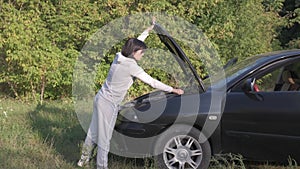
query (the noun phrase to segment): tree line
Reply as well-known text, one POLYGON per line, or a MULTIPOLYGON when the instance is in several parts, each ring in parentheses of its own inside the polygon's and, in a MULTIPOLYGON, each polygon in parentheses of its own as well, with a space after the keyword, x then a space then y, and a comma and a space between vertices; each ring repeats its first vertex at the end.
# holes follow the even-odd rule
MULTIPOLYGON (((72 88, 73 72, 76 60, 88 38, 100 28, 115 19, 136 13, 163 12, 169 15, 178 16, 195 25, 204 32, 213 44, 224 63, 233 57, 245 58, 251 55, 277 50, 296 48, 300 48, 300 0, 294 0, 205 0, 201 1, 197 0, 186 1, 178 0, 163 0, 159 1, 149 0, 141 0, 137 1, 129 0, 42 0, 0 0, 0 84, 0 94, 20 99, 31 99, 37 101, 42 101, 46 99, 72 98, 72 88)), ((98 87, 104 81, 107 70, 116 51, 121 49, 117 46, 111 49, 109 53, 102 58, 104 66, 99 69, 96 82, 98 87)))

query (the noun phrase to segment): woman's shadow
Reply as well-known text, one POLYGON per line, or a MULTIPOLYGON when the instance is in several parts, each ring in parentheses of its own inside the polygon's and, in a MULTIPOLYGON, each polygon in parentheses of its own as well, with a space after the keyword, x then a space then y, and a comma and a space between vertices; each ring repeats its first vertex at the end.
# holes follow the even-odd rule
POLYGON ((84 138, 85 138, 85 132, 82 128, 79 122, 78 122, 76 114, 72 106, 56 106, 53 104, 47 104, 43 105, 38 105, 35 110, 29 113, 30 118, 33 131, 38 133, 44 143, 55 149, 55 151, 59 153, 66 162, 71 163, 76 163, 80 155, 80 148, 84 138))
MULTIPOLYGON (((53 148, 66 162, 76 166, 81 154, 81 150, 86 134, 79 122, 77 115, 72 104, 66 104, 65 106, 61 106, 61 102, 56 104, 52 103, 50 104, 38 105, 34 110, 28 113, 30 117, 31 126, 33 131, 38 133, 41 138, 41 140, 49 146, 49 148, 53 148)), ((139 159, 135 159, 127 158, 119 156, 113 154, 109 154, 109 159, 113 159, 113 161, 118 161, 121 163, 134 163, 135 168, 143 168, 149 160, 139 159)), ((94 166, 96 161, 96 155, 94 152, 91 166, 94 166)), ((112 166, 119 165, 117 163, 112 166)), ((112 165, 112 163, 108 164, 112 165)), ((93 151, 96 152, 96 150, 93 151)))

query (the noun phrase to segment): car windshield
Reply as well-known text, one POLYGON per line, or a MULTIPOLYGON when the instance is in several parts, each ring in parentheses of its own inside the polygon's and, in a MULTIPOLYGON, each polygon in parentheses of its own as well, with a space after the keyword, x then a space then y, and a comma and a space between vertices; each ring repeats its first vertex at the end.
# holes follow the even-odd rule
POLYGON ((263 62, 267 59, 261 55, 257 55, 255 56, 249 57, 240 61, 236 61, 238 62, 224 69, 225 73, 225 79, 222 77, 211 79, 213 78, 208 78, 203 81, 205 86, 208 87, 215 85, 213 86, 220 84, 224 82, 223 80, 226 80, 226 82, 230 81, 238 76, 251 69, 259 63, 263 62))

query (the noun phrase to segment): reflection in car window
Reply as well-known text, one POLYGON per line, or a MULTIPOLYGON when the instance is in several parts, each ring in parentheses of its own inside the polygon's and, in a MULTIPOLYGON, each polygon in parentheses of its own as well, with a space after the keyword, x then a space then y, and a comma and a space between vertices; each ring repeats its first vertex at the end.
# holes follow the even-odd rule
MULTIPOLYGON (((226 69, 225 70, 226 81, 229 81, 235 78, 241 74, 251 69, 256 66, 257 62, 258 63, 264 62, 266 58, 261 56, 262 55, 256 55, 243 60, 239 61, 235 64, 232 65, 226 69)), ((217 83, 217 82, 221 83, 220 80, 225 80, 223 79, 212 79, 208 78, 204 80, 204 84, 207 86, 210 86, 217 83)))

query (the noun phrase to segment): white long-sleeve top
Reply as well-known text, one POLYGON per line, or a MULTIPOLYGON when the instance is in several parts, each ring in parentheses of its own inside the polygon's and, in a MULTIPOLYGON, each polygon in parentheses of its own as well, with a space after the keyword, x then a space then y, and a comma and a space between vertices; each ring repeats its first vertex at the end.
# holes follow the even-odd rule
POLYGON ((140 41, 144 41, 149 35, 149 32, 146 30, 140 35, 139 35, 137 39, 142 40, 140 41))
MULTIPOLYGON (((153 78, 144 71, 137 63, 133 58, 128 58, 124 56, 119 52, 120 53, 117 53, 115 58, 110 68, 107 78, 99 92, 102 96, 116 104, 120 104, 124 98, 128 90, 133 83, 133 77, 135 77, 148 84, 154 88, 165 91, 170 92, 172 92, 173 88, 153 78)), ((147 37, 149 35, 148 31, 144 31, 138 38, 139 40, 144 41, 147 37)))

